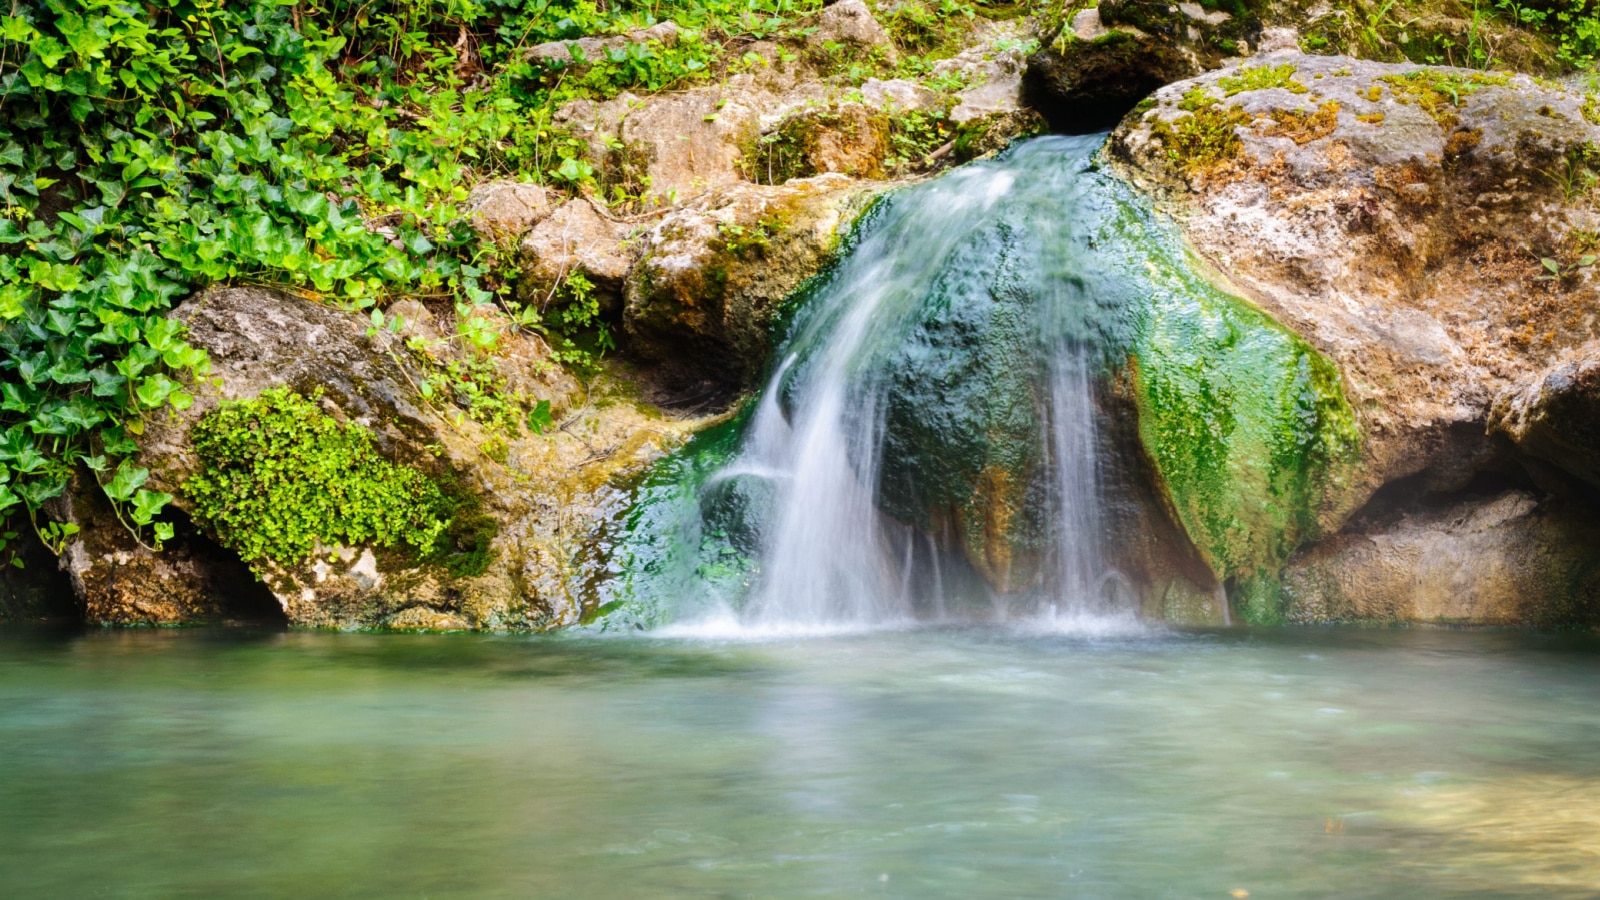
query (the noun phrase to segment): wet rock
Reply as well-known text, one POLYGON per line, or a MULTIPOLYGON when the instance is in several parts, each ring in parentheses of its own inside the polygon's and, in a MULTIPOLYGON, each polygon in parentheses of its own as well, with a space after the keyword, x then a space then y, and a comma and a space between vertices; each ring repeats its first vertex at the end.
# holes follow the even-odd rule
POLYGON ((938 302, 923 305, 915 332, 887 359, 882 376, 887 383, 881 455, 880 505, 890 514, 960 549, 984 579, 1004 594, 1019 591, 1040 580, 1049 548, 1049 499, 1043 473, 1046 464, 1041 389, 1048 379, 1039 362, 1034 298, 1025 281, 1030 251, 1017 229, 996 228, 960 248, 946 265, 951 273, 986 273, 982 280, 957 275, 933 280, 952 285, 938 302))
POLYGON ((553 210, 560 200, 549 191, 538 185, 507 181, 492 181, 475 186, 464 205, 465 216, 474 229, 486 240, 517 240, 553 210))
POLYGON ((637 239, 644 256, 629 280, 624 322, 630 352, 667 368, 668 379, 684 384, 703 380, 733 386, 749 385, 765 365, 770 348, 770 325, 785 300, 828 260, 875 188, 835 174, 794 180, 780 186, 745 184, 722 189, 670 213, 637 239))
POLYGON ((1510 438, 1522 452, 1553 465, 1593 487, 1600 488, 1600 342, 1589 342, 1577 348, 1560 362, 1535 375, 1522 384, 1506 390, 1496 399, 1490 419, 1491 429, 1510 438))

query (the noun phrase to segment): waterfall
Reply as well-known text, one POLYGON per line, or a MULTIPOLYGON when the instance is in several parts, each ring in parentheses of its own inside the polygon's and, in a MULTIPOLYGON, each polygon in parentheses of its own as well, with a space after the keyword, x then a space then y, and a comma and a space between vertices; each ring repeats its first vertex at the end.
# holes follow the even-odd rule
POLYGON ((755 571, 740 609, 721 611, 749 629, 808 629, 885 625, 957 609, 1010 616, 1021 610, 1069 616, 1105 613, 1120 578, 1103 558, 1094 389, 1103 364, 1104 298, 1096 297, 1092 236, 1098 220, 1087 184, 1099 137, 1035 139, 1005 155, 896 193, 883 202, 852 252, 817 286, 799 313, 734 455, 701 489, 706 497, 739 497, 739 527, 755 571))

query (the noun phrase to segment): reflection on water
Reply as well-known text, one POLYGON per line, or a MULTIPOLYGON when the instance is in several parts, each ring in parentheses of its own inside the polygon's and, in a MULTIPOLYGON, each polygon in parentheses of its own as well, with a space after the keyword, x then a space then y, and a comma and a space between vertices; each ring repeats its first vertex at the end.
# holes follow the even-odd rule
POLYGON ((1593 896, 1600 886, 1600 648, 1592 639, 1439 632, 1129 633, 1090 637, 996 628, 907 630, 800 640, 620 639, 185 632, 0 633, 0 876, 10 897, 620 897, 663 896, 1131 897, 1438 896, 1593 896))

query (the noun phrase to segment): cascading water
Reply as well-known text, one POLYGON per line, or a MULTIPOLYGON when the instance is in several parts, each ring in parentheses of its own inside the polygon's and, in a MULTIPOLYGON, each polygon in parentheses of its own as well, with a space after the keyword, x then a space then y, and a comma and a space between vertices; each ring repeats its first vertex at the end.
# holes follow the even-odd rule
POLYGON ((1105 314, 1093 293, 1092 221, 1078 219, 1097 137, 1034 140, 998 160, 968 167, 886 199, 865 237, 816 290, 798 317, 733 459, 706 481, 703 495, 738 494, 737 525, 756 563, 738 619, 756 628, 861 626, 943 613, 978 593, 1040 611, 1104 613, 1105 586, 1118 580, 1101 551, 1093 380, 1102 369, 1105 314), (980 592, 974 567, 1001 590, 980 592), (971 355, 991 357, 974 368, 971 355))
POLYGON ((1170 620, 1224 624, 1230 615, 1219 576, 1234 578, 1270 613, 1270 581, 1245 584, 1318 527, 1318 511, 1358 465, 1358 433, 1334 368, 1298 336, 1212 283, 1142 196, 1093 164, 1100 137, 1029 139, 998 157, 888 195, 858 223, 853 248, 801 293, 771 376, 754 406, 665 459, 635 490, 627 518, 606 541, 610 573, 595 608, 623 612, 606 627, 713 622, 747 633, 833 630, 932 618, 989 616, 1077 630, 1123 627, 1137 610, 1170 620))

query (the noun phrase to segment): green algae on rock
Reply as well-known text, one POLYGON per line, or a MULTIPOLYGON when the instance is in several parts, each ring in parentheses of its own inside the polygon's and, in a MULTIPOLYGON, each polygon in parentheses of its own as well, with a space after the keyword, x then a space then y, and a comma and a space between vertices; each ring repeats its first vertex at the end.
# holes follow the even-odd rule
POLYGON ((1216 288, 1169 258, 1166 268, 1151 262, 1151 299, 1136 312, 1131 338, 1130 365, 1138 405, 1141 441, 1154 462, 1178 518, 1220 577, 1234 577, 1277 568, 1300 546, 1321 536, 1352 507, 1350 474, 1360 462, 1360 432, 1333 365, 1301 338, 1262 312, 1216 288))

